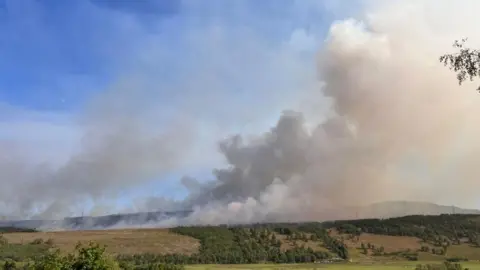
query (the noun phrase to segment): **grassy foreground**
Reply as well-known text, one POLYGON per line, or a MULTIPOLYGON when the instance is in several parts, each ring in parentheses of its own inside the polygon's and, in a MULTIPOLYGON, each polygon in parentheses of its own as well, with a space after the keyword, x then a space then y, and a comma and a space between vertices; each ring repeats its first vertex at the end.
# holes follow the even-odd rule
MULTIPOLYGON (((396 270, 415 269, 415 266, 420 262, 394 262, 396 263, 374 264, 300 264, 267 264, 245 265, 203 265, 187 266, 185 270, 221 270, 232 269, 245 270, 249 269, 256 270, 288 270, 290 269, 303 270, 317 269, 334 270, 396 270)), ((467 262, 462 264, 462 266, 471 270, 480 270, 480 262, 467 262)), ((422 262, 423 264, 427 262, 422 262)))
POLYGON ((27 244, 39 239, 46 241, 51 239, 57 248, 68 253, 73 252, 78 242, 87 243, 91 241, 107 247, 107 252, 111 254, 141 254, 145 253, 158 254, 169 254, 173 253, 186 254, 196 253, 200 245, 198 240, 194 238, 173 233, 166 229, 117 229, 114 230, 67 231, 47 232, 22 232, 4 233, 3 236, 10 244, 27 244))

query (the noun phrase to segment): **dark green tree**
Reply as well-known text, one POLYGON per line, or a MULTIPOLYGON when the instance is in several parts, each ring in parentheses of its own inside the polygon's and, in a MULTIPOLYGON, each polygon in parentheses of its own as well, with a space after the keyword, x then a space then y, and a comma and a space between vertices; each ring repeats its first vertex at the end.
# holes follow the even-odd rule
MULTIPOLYGON (((458 52, 449 54, 445 54, 439 57, 440 62, 447 66, 456 73, 457 79, 460 85, 467 79, 471 81, 476 77, 480 77, 480 51, 475 49, 467 48, 466 43, 467 39, 465 38, 459 41, 457 39, 452 46, 458 50, 458 52)), ((480 91, 480 85, 477 89, 477 91, 480 91)))

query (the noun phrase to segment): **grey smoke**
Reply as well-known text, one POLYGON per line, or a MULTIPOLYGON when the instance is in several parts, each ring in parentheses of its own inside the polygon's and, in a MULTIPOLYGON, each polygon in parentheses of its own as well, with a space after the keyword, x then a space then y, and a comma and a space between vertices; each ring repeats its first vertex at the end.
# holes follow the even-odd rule
POLYGON ((127 119, 119 112, 114 119, 107 119, 88 127, 82 146, 83 150, 69 159, 67 163, 55 169, 49 166, 35 166, 22 163, 22 158, 15 158, 13 150, 3 157, 1 164, 2 176, 17 181, 12 184, 14 191, 9 188, 2 188, 0 195, 9 211, 23 217, 36 214, 31 212, 37 209, 43 209, 40 216, 49 218, 70 215, 68 206, 78 201, 88 199, 100 199, 104 196, 112 196, 123 188, 133 187, 161 174, 173 170, 185 153, 181 149, 187 149, 193 138, 193 134, 185 121, 169 126, 172 128, 159 134, 145 134, 140 131, 141 126, 135 123, 135 119, 127 119))
MULTIPOLYGON (((190 199, 195 212, 189 218, 168 221, 172 223, 205 223, 209 224, 266 221, 318 220, 351 217, 353 213, 341 212, 346 208, 360 206, 385 200, 405 199, 412 200, 427 200, 436 202, 477 205, 475 190, 479 189, 478 149, 480 133, 477 122, 480 111, 480 100, 474 91, 459 87, 454 75, 438 64, 438 55, 447 50, 454 33, 477 37, 470 25, 478 20, 472 13, 463 14, 464 6, 453 6, 447 0, 440 6, 437 1, 391 2, 373 5, 362 22, 353 19, 337 22, 332 25, 324 47, 319 54, 319 75, 324 84, 317 97, 311 98, 330 97, 333 103, 331 116, 310 130, 301 113, 284 113, 272 130, 252 141, 246 141, 238 135, 220 143, 220 149, 229 164, 228 168, 215 170, 215 179, 207 190, 190 199), (439 27, 445 23, 438 13, 449 15, 458 29, 447 28, 443 34, 439 27)), ((472 9, 477 6, 477 2, 468 2, 472 9)))

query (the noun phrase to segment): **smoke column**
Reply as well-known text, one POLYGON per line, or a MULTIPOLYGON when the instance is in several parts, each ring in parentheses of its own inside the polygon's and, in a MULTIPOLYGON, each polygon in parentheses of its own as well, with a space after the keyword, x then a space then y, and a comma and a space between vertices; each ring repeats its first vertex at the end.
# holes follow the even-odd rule
MULTIPOLYGON (((475 42, 475 31, 468 27, 479 19, 464 10, 465 5, 457 6, 452 2, 425 1, 371 2, 367 14, 359 20, 349 19, 334 23, 318 57, 319 78, 325 84, 318 92, 318 97, 323 95, 332 99, 332 114, 315 127, 309 129, 301 113, 285 112, 271 130, 253 140, 246 140, 238 135, 220 143, 220 149, 230 166, 215 171, 215 181, 193 193, 188 203, 196 208, 194 212, 187 220, 171 220, 172 224, 179 222, 210 224, 244 222, 316 220, 354 217, 345 209, 385 200, 406 199, 438 202, 475 203, 475 192, 479 187, 480 170, 476 164, 480 157, 478 118, 480 111, 480 99, 471 84, 460 88, 453 74, 438 63, 438 56, 448 51, 453 40, 463 34, 469 36, 475 42)), ((468 10, 473 10, 477 3, 470 1, 468 10)))

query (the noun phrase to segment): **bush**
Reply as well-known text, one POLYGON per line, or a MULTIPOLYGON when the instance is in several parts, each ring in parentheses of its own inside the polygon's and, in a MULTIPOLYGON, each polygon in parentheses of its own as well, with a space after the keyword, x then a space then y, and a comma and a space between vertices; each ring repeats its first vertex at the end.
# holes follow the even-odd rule
POLYGON ((72 269, 93 270, 99 270, 120 269, 117 263, 111 258, 105 254, 105 247, 99 245, 92 242, 90 242, 88 246, 84 247, 80 244, 76 248, 78 255, 73 259, 72 269))
POLYGON ((468 259, 467 258, 459 257, 452 257, 450 258, 446 258, 446 261, 449 262, 457 262, 468 261, 468 259))
POLYGON ((65 270, 70 269, 71 263, 66 257, 62 257, 59 250, 55 250, 55 251, 49 253, 34 260, 33 264, 29 265, 27 269, 42 270, 65 270))
POLYGON ((117 263, 105 254, 105 248, 90 242, 88 246, 77 245, 75 252, 73 255, 62 256, 58 249, 54 251, 50 252, 46 255, 41 257, 34 261, 33 266, 34 270, 85 270, 111 270, 120 269, 117 263))
POLYGON ((6 270, 10 270, 17 269, 16 264, 15 262, 11 260, 8 260, 4 262, 3 269, 6 270))

